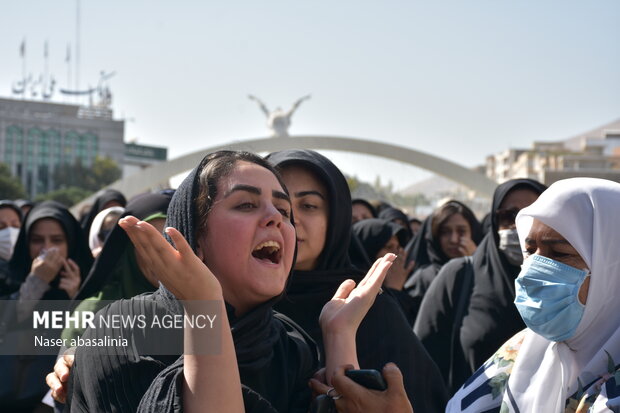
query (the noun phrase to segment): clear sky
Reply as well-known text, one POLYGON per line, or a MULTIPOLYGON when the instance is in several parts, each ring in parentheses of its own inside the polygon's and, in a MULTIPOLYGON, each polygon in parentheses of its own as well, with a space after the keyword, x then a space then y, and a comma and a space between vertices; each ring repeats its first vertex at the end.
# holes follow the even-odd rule
MULTIPOLYGON (((336 1, 314 0, 213 1, 81 0, 80 85, 96 85, 100 70, 117 71, 110 83, 116 116, 127 118, 126 139, 137 138, 139 143, 168 146, 171 158, 208 146, 266 135, 265 117, 246 94, 257 94, 271 108, 287 108, 299 97, 311 92, 313 99, 304 103, 293 118, 290 133, 353 136, 405 145, 470 166, 483 163, 486 155, 512 147, 528 147, 533 140, 562 139, 620 118, 620 2, 616 0, 573 1, 569 0, 521 1, 514 0, 336 1)), ((26 38, 27 71, 37 75, 43 71, 44 41, 49 41, 49 66, 60 87, 67 86, 66 49, 70 42, 74 59, 76 0, 4 0, 0 6, 0 96, 9 97, 12 83, 21 77, 20 43, 26 38)), ((377 175, 401 188, 427 175, 420 170, 368 156, 328 153, 345 172, 370 181, 377 175)))

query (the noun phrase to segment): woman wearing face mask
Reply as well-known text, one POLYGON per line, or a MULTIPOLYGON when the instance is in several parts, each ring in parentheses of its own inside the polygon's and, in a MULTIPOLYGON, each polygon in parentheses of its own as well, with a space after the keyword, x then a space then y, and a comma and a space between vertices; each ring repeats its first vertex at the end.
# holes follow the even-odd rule
POLYGON ((546 187, 536 181, 528 179, 514 179, 499 185, 494 192, 491 217, 491 228, 474 253, 471 261, 461 258, 452 260, 444 265, 426 293, 419 311, 414 330, 439 368, 451 392, 455 392, 462 384, 504 342, 525 327, 514 306, 514 280, 519 272, 522 261, 522 252, 515 226, 515 218, 519 210, 533 203, 546 187))
MULTIPOLYGON (((47 201, 35 206, 27 215, 18 237, 13 255, 9 263, 10 273, 10 285, 18 285, 19 289, 10 296, 20 303, 14 316, 10 310, 3 318, 9 327, 6 333, 10 334, 20 329, 37 304, 37 300, 67 300, 74 297, 78 290, 83 276, 88 273, 93 260, 86 239, 77 221, 63 205, 53 201, 47 201)), ((0 380, 0 405, 7 411, 28 411, 33 410, 47 391, 43 385, 45 376, 54 364, 54 356, 36 356, 25 359, 19 356, 2 356, 0 360, 0 368, 5 373, 0 380)), ((54 332, 50 331, 48 337, 57 338, 54 332)))
POLYGON ((101 211, 111 207, 125 207, 127 203, 125 196, 119 191, 112 189, 106 189, 101 192, 88 212, 82 217, 81 224, 85 232, 89 233, 95 218, 101 211))
MULTIPOLYGON (((111 358, 97 349, 78 348, 70 380, 73 391, 68 397, 68 410, 73 411, 186 411, 307 412, 310 399, 307 381, 316 368, 318 361, 316 351, 307 335, 285 317, 275 315, 271 307, 280 299, 290 274, 295 254, 295 230, 291 220, 291 204, 286 190, 272 166, 256 155, 245 152, 220 151, 206 156, 197 168, 180 185, 169 206, 166 233, 172 240, 176 249, 169 245, 153 227, 132 217, 123 218, 119 223, 127 232, 139 255, 144 254, 150 270, 162 284, 154 294, 117 302, 101 310, 100 314, 133 314, 142 299, 151 304, 140 307, 147 311, 153 306, 171 315, 182 315, 185 311, 178 300, 208 300, 217 304, 220 309, 222 350, 213 354, 196 354, 204 343, 195 341, 202 332, 185 328, 184 356, 160 356, 119 348, 111 358)), ((345 344, 350 344, 360 319, 349 317, 352 309, 370 305, 394 257, 389 255, 381 261, 357 289, 347 282, 339 290, 336 301, 323 314, 327 336, 331 338, 334 326, 346 324, 345 344)), ((335 348, 335 362, 351 359, 335 348)), ((112 332, 87 330, 83 337, 112 332)), ((160 340, 159 336, 150 337, 148 330, 146 343, 160 340)))
POLYGON ((620 183, 591 178, 573 178, 554 183, 531 205, 520 212, 515 221, 525 255, 521 272, 515 281, 516 297, 514 303, 528 328, 511 339, 472 376, 450 401, 447 411, 456 412, 507 411, 558 413, 568 411, 617 412, 620 408, 620 302, 617 297, 620 286, 620 256, 617 251, 620 240, 620 221, 617 214, 620 201, 620 183))
POLYGON ((89 244, 93 257, 97 257, 101 252, 107 237, 114 227, 124 211, 124 207, 111 207, 101 211, 95 218, 90 228, 90 231, 88 237, 89 244))
POLYGON ((15 203, 3 199, 0 203, 0 296, 7 294, 18 287, 17 285, 12 288, 5 284, 8 280, 8 262, 13 254, 13 250, 19 234, 19 230, 21 226, 21 210, 15 203))
MULTIPOLYGON (((268 155, 268 160, 279 169, 290 193, 295 219, 297 234, 298 252, 293 274, 284 299, 277 304, 276 309, 291 318, 297 323, 323 348, 325 341, 318 322, 321 310, 345 279, 359 280, 364 276, 361 271, 352 267, 348 254, 351 235, 351 200, 346 180, 338 168, 328 159, 319 153, 308 150, 286 150, 268 155)), ((389 361, 397 363, 402 371, 407 392, 412 401, 414 409, 431 412, 442 411, 444 407, 445 393, 440 375, 408 325, 397 303, 388 293, 379 295, 359 327, 356 338, 358 360, 361 367, 380 370, 389 361)))
POLYGON ((82 279, 89 271, 93 261, 86 238, 78 223, 68 210, 62 205, 54 201, 47 201, 37 205, 29 212, 21 229, 9 266, 13 283, 20 283, 19 295, 21 300, 55 299, 69 299, 75 296, 81 284, 82 279))
POLYGON ((473 212, 465 205, 457 201, 449 201, 436 210, 430 217, 426 218, 419 232, 406 247, 407 259, 415 263, 412 275, 407 279, 402 292, 395 292, 411 326, 415 323, 420 304, 427 290, 443 265, 453 258, 472 255, 481 239, 481 227, 473 212))

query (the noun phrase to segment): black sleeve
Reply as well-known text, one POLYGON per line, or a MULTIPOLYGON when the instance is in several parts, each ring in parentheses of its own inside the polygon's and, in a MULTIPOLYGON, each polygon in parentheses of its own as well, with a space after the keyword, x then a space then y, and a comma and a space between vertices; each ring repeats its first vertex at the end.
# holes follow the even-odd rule
MULTIPOLYGON (((79 347, 76 352, 74 364, 71 370, 67 401, 64 412, 135 412, 142 397, 156 376, 169 364, 175 359, 167 362, 164 357, 159 359, 146 356, 140 356, 134 348, 118 346, 104 349, 97 347, 79 347)), ((103 308, 98 314, 132 314, 132 307, 129 300, 122 300, 103 308)), ((104 337, 116 337, 120 333, 111 329, 87 329, 82 337, 84 339, 96 339, 104 337)))
POLYGON ((387 362, 393 362, 399 367, 403 374, 405 389, 415 412, 443 412, 448 399, 448 395, 437 367, 413 332, 395 299, 388 294, 380 294, 359 327, 356 339, 358 357, 361 368, 367 368, 381 370, 387 362))
POLYGON ((461 284, 458 275, 463 268, 464 260, 455 259, 444 265, 426 292, 419 311, 413 330, 437 365, 446 384, 448 380, 450 365, 450 348, 454 316, 453 312, 456 296, 461 284))

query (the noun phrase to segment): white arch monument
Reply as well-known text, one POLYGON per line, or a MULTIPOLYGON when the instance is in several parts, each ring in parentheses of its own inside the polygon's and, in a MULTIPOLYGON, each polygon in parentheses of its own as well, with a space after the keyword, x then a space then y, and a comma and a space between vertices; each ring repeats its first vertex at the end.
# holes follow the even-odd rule
MULTIPOLYGON (((475 191, 480 195, 491 198, 497 184, 486 176, 448 160, 426 153, 405 147, 366 139, 333 136, 297 135, 293 137, 273 137, 234 142, 202 149, 161 164, 157 164, 113 183, 107 187, 121 191, 128 198, 156 187, 159 183, 164 182, 171 177, 194 168, 206 154, 214 151, 226 149, 231 150, 245 150, 253 152, 270 152, 288 149, 318 149, 351 152, 376 156, 398 161, 425 169, 459 183, 475 191)), ((94 201, 96 194, 73 206, 72 211, 78 211, 81 205, 94 201)))

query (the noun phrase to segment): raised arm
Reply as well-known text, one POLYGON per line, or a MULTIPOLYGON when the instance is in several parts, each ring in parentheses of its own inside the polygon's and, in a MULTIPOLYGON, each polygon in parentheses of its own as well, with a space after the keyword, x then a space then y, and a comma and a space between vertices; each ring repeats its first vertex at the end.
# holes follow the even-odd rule
POLYGON ((352 365, 355 369, 359 368, 355 339, 358 327, 372 305, 376 297, 381 291, 381 286, 390 267, 397 256, 389 253, 375 262, 362 281, 356 287, 354 281, 348 279, 342 283, 333 298, 324 306, 319 319, 323 335, 326 357, 326 365, 325 378, 329 385, 334 373, 340 365, 352 365))
POLYGON ((254 101, 258 104, 260 108, 267 117, 269 117, 270 113, 270 112, 266 105, 259 99, 253 95, 249 94, 248 97, 249 99, 254 101))
MULTIPOLYGON (((184 329, 183 406, 185 412, 244 412, 239 373, 234 346, 224 303, 221 286, 215 276, 195 254, 183 236, 175 228, 167 228, 166 232, 174 243, 175 247, 169 244, 153 226, 130 216, 122 219, 119 224, 128 234, 138 252, 144 254, 151 270, 166 287, 180 300, 196 302, 201 301, 219 301, 220 327, 222 349, 220 353, 203 355, 196 351, 204 341, 218 339, 210 329, 188 328, 184 329)), ((194 310, 186 306, 186 314, 194 310)))
POLYGON ((295 102, 291 108, 287 113, 287 116, 290 117, 297 109, 301 104, 302 102, 311 98, 311 95, 307 95, 300 98, 295 102))

